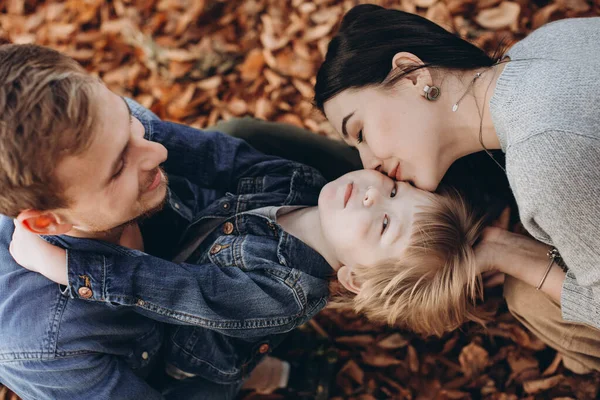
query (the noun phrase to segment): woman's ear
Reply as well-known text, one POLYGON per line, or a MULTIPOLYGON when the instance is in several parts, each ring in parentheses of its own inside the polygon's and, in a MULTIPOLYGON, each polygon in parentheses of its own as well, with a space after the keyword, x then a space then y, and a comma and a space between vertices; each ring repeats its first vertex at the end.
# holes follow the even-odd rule
MULTIPOLYGON (((420 58, 413 54, 408 52, 400 52, 395 54, 392 61, 392 71, 396 68, 403 70, 411 69, 417 66, 423 65, 424 63, 420 58)), ((409 80, 422 91, 423 87, 427 85, 432 87, 433 81, 429 68, 425 67, 416 70, 406 75, 404 78, 409 80)))
POLYGON ((342 266, 337 272, 337 276, 340 283, 348 290, 355 294, 359 294, 361 289, 361 284, 355 281, 355 277, 351 270, 351 268, 347 266, 342 266))

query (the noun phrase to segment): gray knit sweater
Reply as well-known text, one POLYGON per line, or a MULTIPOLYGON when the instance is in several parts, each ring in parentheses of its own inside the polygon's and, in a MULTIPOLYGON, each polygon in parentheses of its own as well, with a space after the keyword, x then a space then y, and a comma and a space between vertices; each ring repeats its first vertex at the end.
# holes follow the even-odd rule
POLYGON ((491 115, 503 150, 506 154, 507 175, 518 205, 522 221, 526 229, 539 240, 555 247, 559 250, 569 270, 562 289, 561 302, 563 318, 600 328, 600 18, 560 20, 542 27, 517 44, 508 52, 511 62, 507 64, 498 81, 491 103, 491 115))

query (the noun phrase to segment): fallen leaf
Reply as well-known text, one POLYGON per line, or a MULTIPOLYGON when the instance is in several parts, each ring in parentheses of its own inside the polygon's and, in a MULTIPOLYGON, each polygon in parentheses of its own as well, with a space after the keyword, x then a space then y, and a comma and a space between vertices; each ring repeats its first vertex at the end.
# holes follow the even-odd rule
POLYGON ((339 343, 351 346, 365 346, 369 345, 374 342, 374 338, 370 335, 358 335, 354 336, 349 336, 339 337, 334 340, 339 343))
POLYGON ((240 65, 239 69, 241 73, 241 78, 246 81, 251 81, 257 79, 260 75, 262 71, 265 64, 265 59, 262 50, 258 49, 252 49, 247 55, 244 62, 240 65))
POLYGON ((358 365, 354 360, 350 360, 341 368, 340 372, 346 374, 354 380, 357 384, 362 385, 364 384, 364 372, 358 365))
POLYGON ((386 337, 378 342, 377 345, 378 346, 385 349, 389 349, 393 350, 405 347, 409 342, 405 337, 398 333, 394 333, 386 337))
POLYGON ((531 381, 523 383, 523 388, 526 393, 533 394, 550 389, 557 385, 564 379, 564 375, 558 375, 550 377, 531 381))
POLYGON ((402 364, 402 361, 386 353, 380 352, 375 352, 369 351, 371 352, 361 352, 362 360, 367 364, 371 366, 378 367, 389 367, 389 366, 402 364))
POLYGON ((459 357, 459 362, 464 375, 470 377, 474 377, 478 375, 487 367, 489 359, 488 352, 478 345, 472 342, 461 350, 459 357))
POLYGON ((516 26, 518 17, 520 13, 521 9, 520 5, 518 3, 505 1, 501 3, 498 7, 483 10, 475 17, 475 21, 481 26, 488 29, 496 29, 494 30, 505 28, 512 26, 516 26))

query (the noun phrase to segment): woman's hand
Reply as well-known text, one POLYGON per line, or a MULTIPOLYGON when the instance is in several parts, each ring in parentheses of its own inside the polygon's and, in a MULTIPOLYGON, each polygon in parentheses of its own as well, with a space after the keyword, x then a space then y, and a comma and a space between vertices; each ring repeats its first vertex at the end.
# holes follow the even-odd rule
MULTIPOLYGON (((549 246, 532 238, 494 227, 485 228, 481 241, 475 248, 476 259, 481 273, 496 270, 512 276, 534 287, 538 286, 550 263, 548 255, 549 246)), ((555 300, 559 302, 565 274, 559 266, 552 265, 546 278, 540 289, 555 300)))
POLYGON ((18 264, 31 271, 39 273, 45 276, 49 279, 60 284, 67 285, 66 250, 60 248, 52 245, 41 238, 24 227, 21 222, 14 220, 15 227, 9 248, 9 252, 18 264))

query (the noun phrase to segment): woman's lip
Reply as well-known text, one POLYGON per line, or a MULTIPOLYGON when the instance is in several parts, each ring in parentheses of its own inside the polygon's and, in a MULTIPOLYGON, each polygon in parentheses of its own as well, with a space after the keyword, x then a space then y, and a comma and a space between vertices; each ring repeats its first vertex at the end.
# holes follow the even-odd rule
POLYGON ((344 196, 344 208, 345 208, 352 194, 353 188, 353 183, 351 182, 347 185, 346 190, 344 196))
POLYGON ((158 169, 153 181, 152 182, 149 186, 148 185, 147 191, 151 191, 157 188, 159 185, 161 181, 162 175, 160 169, 158 169))
POLYGON ((398 176, 399 164, 397 164, 394 169, 391 170, 388 174, 388 175, 391 179, 398 180, 398 176))

